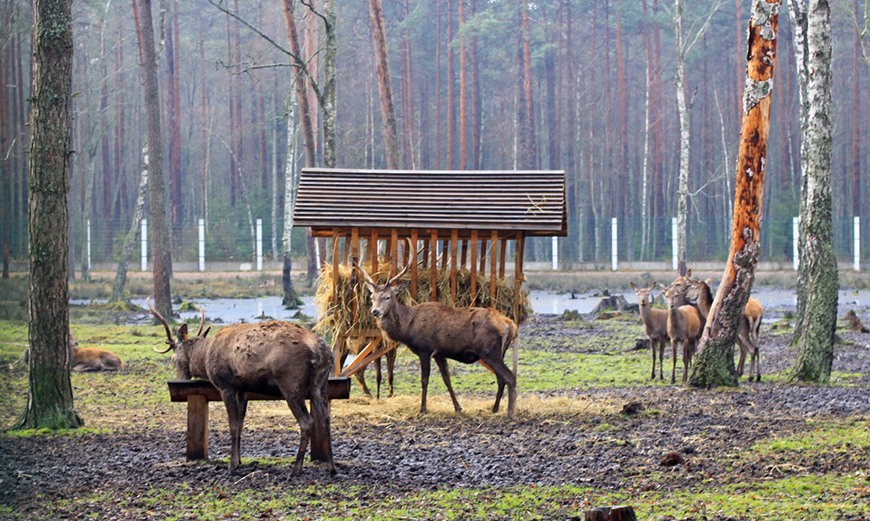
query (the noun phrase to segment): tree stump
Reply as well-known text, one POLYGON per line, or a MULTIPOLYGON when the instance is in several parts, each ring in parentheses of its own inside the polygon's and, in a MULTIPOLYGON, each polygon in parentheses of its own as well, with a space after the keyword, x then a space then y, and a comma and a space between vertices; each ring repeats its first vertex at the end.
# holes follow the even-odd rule
POLYGON ((585 521, 638 521, 632 506, 615 506, 613 507, 601 507, 586 511, 584 517, 585 521))

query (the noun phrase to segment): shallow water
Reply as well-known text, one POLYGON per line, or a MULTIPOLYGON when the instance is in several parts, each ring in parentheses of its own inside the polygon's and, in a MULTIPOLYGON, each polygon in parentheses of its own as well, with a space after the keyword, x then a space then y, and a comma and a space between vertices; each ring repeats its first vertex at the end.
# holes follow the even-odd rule
MULTIPOLYGON (((268 297, 240 299, 193 299, 193 303, 204 308, 208 321, 228 324, 240 322, 255 322, 274 319, 287 320, 298 319, 297 313, 301 311, 307 321, 317 319, 317 310, 312 296, 303 297, 303 305, 297 310, 286 310, 281 303, 281 296, 268 297)), ((592 293, 585 293, 573 295, 544 291, 531 291, 530 296, 533 312, 540 314, 561 314, 567 310, 575 310, 582 314, 590 313, 601 299, 592 293)), ((761 289, 752 294, 768 310, 793 310, 796 304, 796 295, 793 290, 761 289)), ((839 294, 840 316, 852 308, 859 311, 870 309, 870 290, 841 290, 839 294)), ((198 317, 199 311, 185 311, 179 313, 182 320, 188 320, 198 317)), ((629 303, 637 303, 636 294, 632 291, 621 293, 629 303)), ((147 309, 145 299, 133 299, 132 303, 147 309)), ((70 304, 85 304, 105 301, 72 300, 70 304)), ((138 323, 147 320, 146 315, 133 322, 138 323)))

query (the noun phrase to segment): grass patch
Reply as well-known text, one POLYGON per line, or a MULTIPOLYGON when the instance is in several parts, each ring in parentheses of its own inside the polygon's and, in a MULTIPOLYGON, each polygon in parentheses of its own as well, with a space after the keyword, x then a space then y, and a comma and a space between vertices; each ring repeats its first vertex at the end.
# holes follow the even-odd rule
MULTIPOLYGON (((866 513, 867 477, 862 472, 846 475, 801 476, 758 483, 743 483, 718 486, 711 484, 680 492, 666 490, 642 492, 629 487, 617 492, 576 485, 467 488, 403 489, 385 484, 386 490, 353 485, 320 484, 300 487, 276 486, 255 490, 220 483, 207 487, 194 487, 187 483, 171 488, 153 488, 140 495, 117 494, 109 490, 75 495, 70 499, 47 505, 44 510, 30 514, 33 520, 65 518, 71 512, 116 510, 128 518, 155 518, 170 521, 195 519, 204 521, 228 518, 250 520, 267 518, 294 520, 312 519, 327 520, 359 519, 400 520, 415 519, 460 520, 510 520, 563 519, 582 515, 584 510, 596 506, 619 504, 633 504, 639 519, 653 519, 662 516, 695 519, 725 516, 747 519, 835 519, 866 513)), ((315 468, 309 472, 317 473, 323 469, 315 468)))
POLYGON ((845 452, 870 448, 870 422, 856 419, 843 424, 809 421, 807 423, 808 431, 799 434, 781 438, 775 438, 753 445, 752 450, 763 455, 790 452, 812 453, 845 452))

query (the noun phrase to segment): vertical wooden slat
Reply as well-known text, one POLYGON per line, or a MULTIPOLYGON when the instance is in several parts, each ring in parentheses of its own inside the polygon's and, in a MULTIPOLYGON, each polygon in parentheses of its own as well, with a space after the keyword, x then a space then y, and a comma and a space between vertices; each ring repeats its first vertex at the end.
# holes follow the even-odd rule
POLYGON ((391 231, 390 260, 391 264, 391 268, 390 277, 394 276, 398 273, 399 269, 398 246, 398 229, 394 228, 391 231))
POLYGON ((506 255, 509 240, 506 237, 501 239, 501 242, 499 256, 499 279, 505 279, 506 255))
POLYGON ((477 274, 477 258, 478 234, 476 230, 471 231, 470 248, 470 265, 471 278, 470 282, 471 290, 471 299, 470 306, 476 306, 477 274))
POLYGON ((351 237, 345 236, 343 238, 343 242, 342 263, 346 265, 349 263, 350 247, 349 241, 351 237))
MULTIPOLYGON (((357 227, 353 227, 351 231, 351 241, 350 246, 352 262, 359 262, 359 230, 357 227)), ((353 300, 353 323, 358 323, 359 311, 359 299, 363 298, 363 284, 359 284, 361 279, 357 278, 357 285, 356 290, 358 298, 353 300)))
POLYGON ((340 257, 339 253, 340 245, 340 238, 338 228, 333 228, 332 236, 333 242, 333 270, 332 274, 333 294, 333 305, 338 305, 338 277, 339 261, 340 257))
POLYGON ((450 275, 451 279, 451 290, 452 302, 454 306, 457 304, 457 259, 458 237, 458 230, 454 229, 451 232, 451 271, 450 275))
POLYGON ((468 258, 467 251, 468 253, 468 240, 463 240, 461 247, 461 260, 459 266, 460 269, 464 269, 468 258))
POLYGON ((429 261, 430 243, 427 239, 423 239, 423 243, 422 263, 421 267, 425 270, 429 267, 429 261))
POLYGON ((372 270, 372 277, 377 281, 379 281, 377 273, 379 268, 378 243, 378 229, 372 229, 370 237, 369 250, 371 254, 372 270))
POLYGON ((494 306, 495 304, 497 288, 497 263, 499 244, 497 231, 492 231, 491 236, 491 240, 490 263, 491 261, 490 272, 491 298, 491 305, 494 306))
POLYGON ((431 232, 431 236, 430 240, 431 244, 431 266, 430 287, 431 301, 437 301, 437 249, 438 231, 433 229, 431 232))
MULTIPOLYGON (((523 268, 525 239, 522 232, 517 232, 516 241, 515 269, 514 292, 514 315, 519 327, 519 316, 520 294, 521 286, 524 279, 523 268)), ((516 346, 513 350, 513 371, 515 378, 517 375, 518 366, 517 351, 516 346)))
POLYGON ((480 243, 480 257, 479 274, 481 278, 484 278, 486 274, 487 247, 487 242, 486 238, 483 238, 480 243))
POLYGON ((417 296, 418 274, 417 252, 418 236, 418 229, 411 229, 411 250, 408 255, 411 268, 411 287, 412 297, 416 302, 417 296))

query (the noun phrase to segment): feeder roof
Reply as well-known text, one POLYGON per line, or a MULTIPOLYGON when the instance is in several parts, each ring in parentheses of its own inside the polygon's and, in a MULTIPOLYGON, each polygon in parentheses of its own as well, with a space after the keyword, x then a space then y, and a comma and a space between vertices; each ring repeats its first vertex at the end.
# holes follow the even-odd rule
POLYGON ((322 232, 338 227, 468 230, 500 230, 521 231, 526 235, 549 236, 565 236, 567 227, 564 171, 441 171, 419 170, 368 170, 305 168, 301 173, 293 219, 295 226, 310 227, 322 232))

